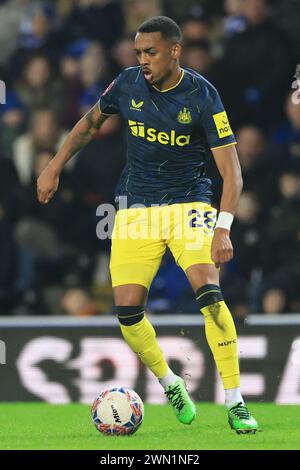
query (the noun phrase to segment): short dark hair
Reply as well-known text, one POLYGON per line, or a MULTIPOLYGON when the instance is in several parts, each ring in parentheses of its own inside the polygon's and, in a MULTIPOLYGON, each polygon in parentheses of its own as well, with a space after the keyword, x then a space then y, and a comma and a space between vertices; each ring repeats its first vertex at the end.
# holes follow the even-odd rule
POLYGON ((182 34, 180 29, 176 22, 170 18, 165 16, 157 16, 149 19, 142 23, 139 27, 137 31, 141 33, 160 32, 163 38, 169 40, 173 40, 176 42, 180 42, 182 38, 182 34))

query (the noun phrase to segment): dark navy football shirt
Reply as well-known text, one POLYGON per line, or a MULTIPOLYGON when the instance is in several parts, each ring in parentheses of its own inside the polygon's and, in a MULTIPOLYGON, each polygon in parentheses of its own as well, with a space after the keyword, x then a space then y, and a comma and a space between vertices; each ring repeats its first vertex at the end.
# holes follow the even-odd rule
POLYGON ((120 113, 127 125, 127 162, 116 189, 116 199, 121 195, 129 197, 126 204, 141 203, 147 206, 154 204, 169 204, 195 201, 210 202, 211 193, 211 180, 206 176, 205 163, 207 158, 212 158, 210 149, 226 146, 235 143, 235 138, 230 127, 226 113, 217 91, 206 79, 191 69, 182 69, 181 77, 177 84, 171 88, 161 91, 148 84, 143 75, 141 67, 133 67, 123 71, 101 96, 99 102, 100 111, 104 114, 113 114, 120 113))

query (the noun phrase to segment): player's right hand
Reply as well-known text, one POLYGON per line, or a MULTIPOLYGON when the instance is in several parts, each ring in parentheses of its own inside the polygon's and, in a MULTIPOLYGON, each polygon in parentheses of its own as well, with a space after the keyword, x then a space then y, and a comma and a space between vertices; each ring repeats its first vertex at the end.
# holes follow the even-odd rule
POLYGON ((50 166, 47 166, 40 175, 37 180, 37 193, 39 202, 43 204, 47 204, 51 199, 54 195, 57 190, 59 183, 59 178, 58 174, 54 172, 50 166))

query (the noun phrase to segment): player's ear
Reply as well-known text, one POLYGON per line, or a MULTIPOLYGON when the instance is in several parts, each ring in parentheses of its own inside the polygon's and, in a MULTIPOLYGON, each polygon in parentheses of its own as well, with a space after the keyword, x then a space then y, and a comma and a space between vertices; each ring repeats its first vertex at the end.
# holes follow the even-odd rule
POLYGON ((181 51, 181 45, 178 43, 177 43, 173 45, 172 50, 172 58, 174 59, 178 59, 180 57, 181 51))

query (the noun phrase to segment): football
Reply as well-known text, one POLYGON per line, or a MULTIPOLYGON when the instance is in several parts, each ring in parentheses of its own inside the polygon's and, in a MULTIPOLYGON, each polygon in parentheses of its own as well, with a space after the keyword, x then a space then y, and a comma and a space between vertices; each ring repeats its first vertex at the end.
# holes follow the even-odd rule
POLYGON ((142 423, 144 415, 144 408, 142 400, 134 390, 123 387, 114 387, 105 390, 98 395, 94 401, 91 412, 93 421, 97 429, 102 433, 110 435, 130 435, 137 431, 142 423))

